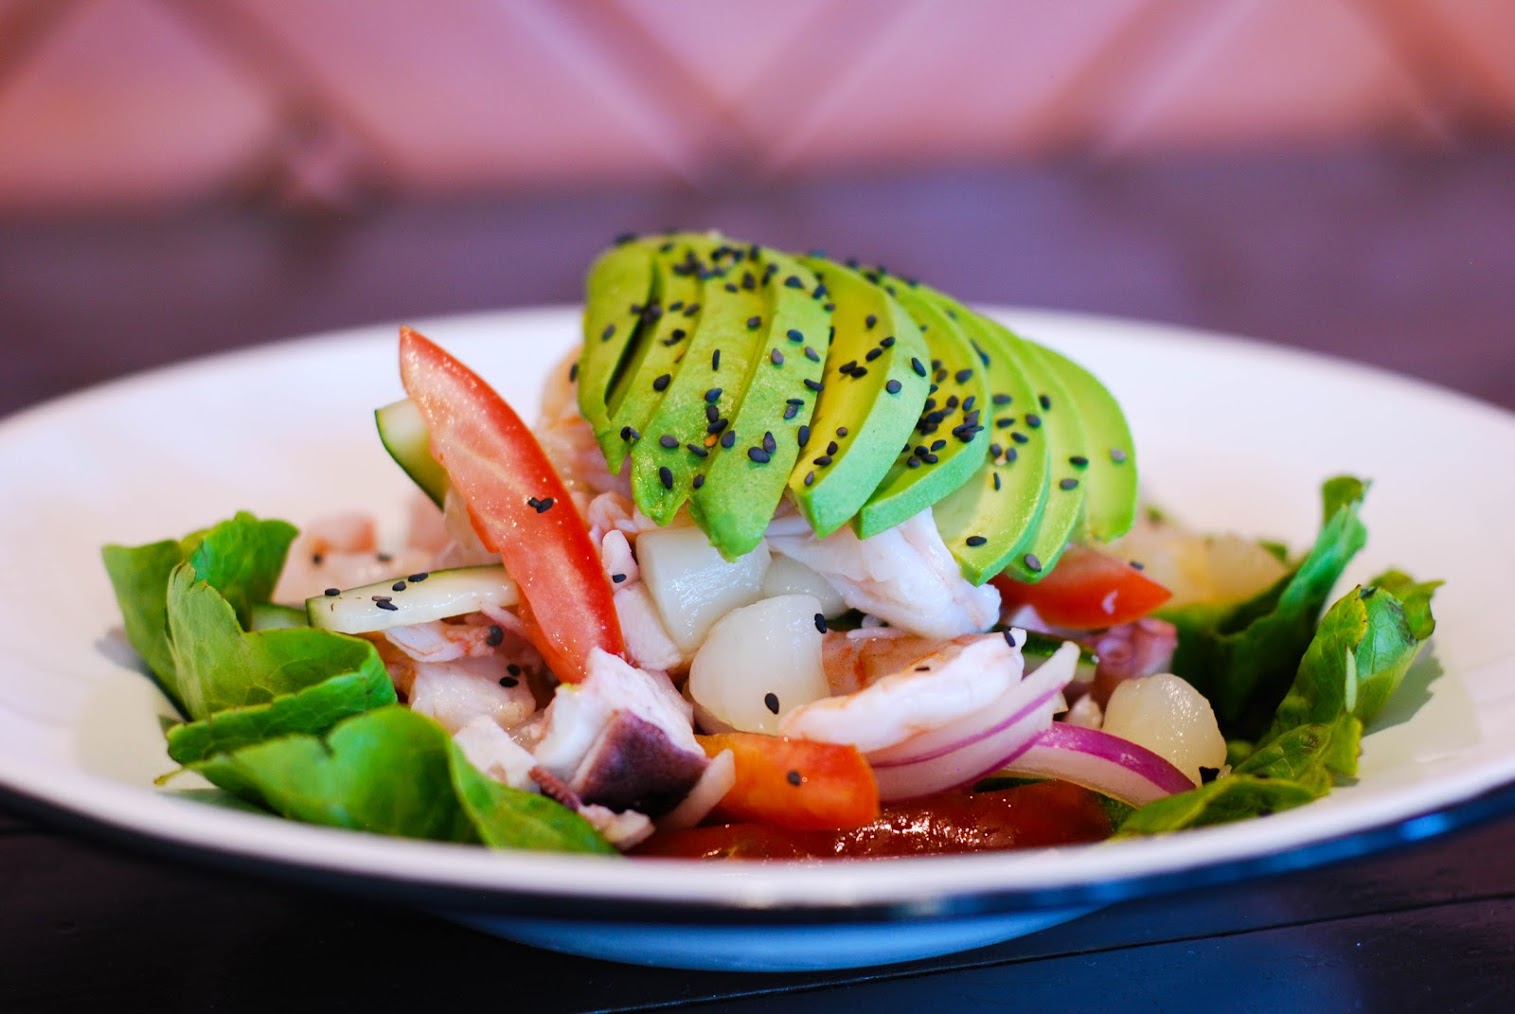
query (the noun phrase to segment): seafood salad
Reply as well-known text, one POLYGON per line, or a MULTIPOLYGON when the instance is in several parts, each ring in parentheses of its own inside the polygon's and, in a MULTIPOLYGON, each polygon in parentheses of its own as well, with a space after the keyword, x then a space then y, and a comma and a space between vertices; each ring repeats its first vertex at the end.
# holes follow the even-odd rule
POLYGON ((282 817, 370 832, 513 848, 737 859, 867 858, 1089 842, 1261 817, 1310 802, 1355 775, 1360 741, 1432 633, 1434 583, 1391 570, 1342 594, 1336 585, 1367 535, 1359 514, 1370 483, 1347 474, 1323 480, 1320 534, 1302 551, 1238 536, 1191 532, 1138 500, 1138 448, 1112 392, 1079 364, 924 284, 875 268, 689 232, 618 238, 588 270, 581 345, 545 379, 540 418, 525 421, 476 373, 423 334, 400 329, 400 399, 375 409, 378 438, 417 488, 400 545, 362 512, 292 524, 242 513, 181 538, 102 550, 130 642, 183 719, 165 730, 170 759, 225 792, 282 817))

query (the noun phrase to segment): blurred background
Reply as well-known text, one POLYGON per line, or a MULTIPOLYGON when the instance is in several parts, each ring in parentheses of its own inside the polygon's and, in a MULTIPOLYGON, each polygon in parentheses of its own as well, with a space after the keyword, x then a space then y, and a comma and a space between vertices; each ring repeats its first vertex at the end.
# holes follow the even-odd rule
POLYGON ((1515 399, 1515 4, 1480 0, 461 0, 0 0, 0 299, 8 364, 0 373, 0 413, 120 373, 205 352, 345 325, 505 306, 576 301, 588 258, 622 230, 717 227, 741 238, 862 258, 940 283, 968 299, 1119 314, 1232 331, 1364 359, 1513 406, 1515 399))

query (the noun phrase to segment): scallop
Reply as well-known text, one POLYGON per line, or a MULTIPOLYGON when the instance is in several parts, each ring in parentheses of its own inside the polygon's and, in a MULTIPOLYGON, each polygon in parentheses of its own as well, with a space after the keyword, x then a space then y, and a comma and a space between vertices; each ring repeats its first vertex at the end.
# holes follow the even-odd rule
POLYGON ((830 695, 822 664, 822 633, 816 619, 821 613, 821 604, 813 595, 779 595, 733 610, 715 623, 691 664, 687 692, 699 708, 713 720, 740 731, 776 733, 782 717, 792 709, 830 695))
POLYGON ((1208 700, 1183 679, 1175 675, 1164 673, 1125 681, 1117 686, 1106 705, 1102 730, 1140 745, 1164 757, 1198 784, 1201 780, 1201 768, 1220 769, 1225 764, 1226 744, 1208 700))
POLYGON ((725 560, 699 528, 691 527, 664 528, 645 532, 637 538, 636 551, 642 579, 658 608, 671 639, 685 655, 692 654, 717 620, 732 610, 760 599, 763 579, 771 559, 765 544, 734 561, 725 560))

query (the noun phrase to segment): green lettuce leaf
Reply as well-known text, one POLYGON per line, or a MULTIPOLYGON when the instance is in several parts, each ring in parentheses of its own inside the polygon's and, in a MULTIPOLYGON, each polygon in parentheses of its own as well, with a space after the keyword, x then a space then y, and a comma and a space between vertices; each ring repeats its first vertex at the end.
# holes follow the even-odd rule
POLYGON ((1322 609, 1349 561, 1366 542, 1366 531, 1357 515, 1368 484, 1344 475, 1327 481, 1322 490, 1323 524, 1313 547, 1294 569, 1271 588, 1252 599, 1222 612, 1208 606, 1166 614, 1178 628, 1179 638, 1172 669, 1211 701, 1224 736, 1253 739, 1267 728, 1315 632, 1322 609))
POLYGON ((259 519, 241 511, 235 517, 179 540, 165 540, 134 547, 107 545, 102 550, 102 558, 120 609, 128 639, 169 697, 183 712, 188 713, 179 687, 177 668, 169 642, 167 591, 171 574, 179 565, 188 564, 198 578, 219 592, 231 606, 241 626, 251 627, 255 607, 269 599, 297 530, 285 521, 259 519))
POLYGON ((469 764, 444 729, 429 719, 397 704, 344 720, 323 736, 289 735, 207 758, 190 765, 218 787, 288 818, 321 825, 411 838, 488 844, 497 847, 545 849, 612 854, 616 851, 581 816, 541 795, 510 788, 485 777, 469 764))
POLYGON ((1229 775, 1190 791, 1158 800, 1135 811, 1119 828, 1122 835, 1149 834, 1266 815, 1303 804, 1328 793, 1336 784, 1356 777, 1362 733, 1402 681, 1425 640, 1435 630, 1429 602, 1438 582, 1416 583, 1406 575, 1391 570, 1370 586, 1356 588, 1333 604, 1321 620, 1266 733, 1229 775))

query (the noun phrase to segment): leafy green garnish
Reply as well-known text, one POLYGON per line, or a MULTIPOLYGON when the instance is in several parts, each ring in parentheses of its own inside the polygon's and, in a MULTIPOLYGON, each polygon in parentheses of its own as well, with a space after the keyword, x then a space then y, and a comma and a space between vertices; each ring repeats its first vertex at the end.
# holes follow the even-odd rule
POLYGON ((1368 485, 1361 480, 1344 476, 1331 479, 1323 486, 1323 525, 1312 549, 1290 573, 1259 595, 1217 615, 1213 608, 1182 609, 1167 616, 1178 627, 1179 637, 1172 670, 1200 691, 1212 704, 1224 734, 1252 739, 1265 730, 1294 677, 1296 666, 1315 633, 1321 611, 1349 561, 1366 542, 1366 531, 1357 515, 1368 485))
POLYGON ((1402 680, 1423 643, 1435 629, 1429 602, 1437 583, 1416 583, 1399 572, 1389 572, 1368 586, 1356 588, 1337 601, 1322 618, 1266 734, 1234 767, 1231 774, 1190 791, 1163 798, 1140 808, 1120 825, 1120 835, 1148 834, 1260 816, 1297 806, 1327 794, 1336 783, 1356 777, 1361 734, 1402 680))
POLYGON ((340 722, 325 736, 289 735, 211 757, 190 765, 217 786, 288 818, 316 824, 412 838, 489 844, 498 847, 549 849, 607 853, 615 852, 581 816, 536 793, 513 789, 485 777, 469 764, 446 732, 432 720, 394 704, 340 722))

